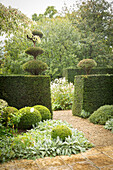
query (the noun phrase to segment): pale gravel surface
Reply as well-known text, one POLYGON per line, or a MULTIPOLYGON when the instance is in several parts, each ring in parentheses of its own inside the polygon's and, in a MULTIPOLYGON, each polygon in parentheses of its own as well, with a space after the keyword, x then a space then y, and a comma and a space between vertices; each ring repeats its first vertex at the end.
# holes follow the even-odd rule
POLYGON ((113 133, 110 131, 106 129, 105 129, 103 125, 99 125, 91 123, 88 119, 85 119, 75 116, 72 115, 72 111, 71 110, 67 110, 65 111, 54 111, 53 114, 53 119, 58 120, 59 120, 59 119, 64 121, 64 120, 71 124, 72 124, 73 128, 77 128, 78 130, 83 132, 85 137, 96 146, 102 145, 103 146, 109 146, 109 145, 113 146, 113 133))

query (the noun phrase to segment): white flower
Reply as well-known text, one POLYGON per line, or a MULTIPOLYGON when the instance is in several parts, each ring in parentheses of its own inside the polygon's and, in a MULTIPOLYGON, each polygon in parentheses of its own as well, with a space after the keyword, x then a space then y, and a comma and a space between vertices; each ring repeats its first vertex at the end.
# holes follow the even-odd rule
POLYGON ((31 113, 34 112, 34 108, 31 108, 30 111, 31 113))

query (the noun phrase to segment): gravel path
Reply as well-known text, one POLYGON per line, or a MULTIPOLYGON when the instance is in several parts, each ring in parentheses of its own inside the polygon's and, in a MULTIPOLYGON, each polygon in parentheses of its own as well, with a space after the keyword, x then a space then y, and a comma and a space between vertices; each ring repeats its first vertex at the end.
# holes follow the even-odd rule
POLYGON ((64 121, 64 120, 71 124, 72 124, 73 128, 77 128, 78 130, 83 132, 85 137, 96 146, 100 146, 100 145, 104 146, 108 146, 112 145, 113 147, 113 132, 112 134, 110 130, 105 129, 103 125, 98 125, 91 123, 90 122, 88 119, 85 119, 75 116, 72 115, 72 111, 70 110, 66 110, 68 111, 54 111, 53 114, 53 119, 58 120, 59 120, 59 119, 64 121))

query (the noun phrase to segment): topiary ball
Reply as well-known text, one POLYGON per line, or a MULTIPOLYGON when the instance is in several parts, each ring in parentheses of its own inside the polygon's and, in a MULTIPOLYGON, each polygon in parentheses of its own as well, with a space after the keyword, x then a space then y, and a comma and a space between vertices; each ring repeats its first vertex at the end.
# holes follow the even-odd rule
POLYGON ((77 65, 77 67, 84 69, 86 72, 86 74, 89 74, 90 70, 94 67, 97 66, 97 62, 96 64, 95 60, 91 59, 84 59, 80 61, 77 65))
POLYGON ((37 60, 31 60, 27 62, 23 65, 24 72, 25 71, 31 73, 33 75, 39 75, 40 74, 47 69, 47 64, 41 61, 37 60))
POLYGON ((104 125, 108 119, 113 118, 113 105, 103 105, 105 106, 101 106, 100 108, 93 112, 93 113, 89 118, 90 122, 94 123, 95 124, 99 124, 104 125))
POLYGON ((33 30, 32 33, 34 35, 36 35, 40 37, 41 39, 43 37, 43 33, 41 31, 37 30, 33 30))
POLYGON ((51 114, 48 108, 44 106, 40 105, 37 105, 33 107, 38 110, 40 113, 42 117, 42 122, 44 120, 51 119, 51 114))
POLYGON ((42 48, 38 47, 30 47, 24 51, 26 52, 24 53, 34 56, 36 59, 36 56, 43 54, 44 50, 42 48))
POLYGON ((34 108, 32 107, 27 107, 23 108, 19 110, 19 114, 21 114, 20 123, 19 121, 18 127, 21 129, 30 129, 34 126, 32 125, 35 125, 40 122, 42 118, 40 112, 34 108))
POLYGON ((6 126, 7 126, 14 114, 15 116, 18 111, 18 109, 14 107, 9 106, 4 108, 3 108, 1 112, 3 113, 1 115, 2 119, 2 123, 6 126))
POLYGON ((58 138, 57 137, 58 135, 60 139, 64 141, 65 141, 65 138, 69 136, 71 137, 72 135, 72 131, 65 125, 58 125, 52 129, 51 133, 51 137, 54 139, 58 138))

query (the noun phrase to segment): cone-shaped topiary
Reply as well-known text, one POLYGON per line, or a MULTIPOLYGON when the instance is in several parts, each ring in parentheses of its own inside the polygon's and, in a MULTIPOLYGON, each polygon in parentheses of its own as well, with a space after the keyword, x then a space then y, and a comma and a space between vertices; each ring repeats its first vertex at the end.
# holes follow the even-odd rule
POLYGON ((39 47, 35 47, 36 42, 40 43, 41 40, 39 39, 42 38, 43 34, 41 31, 37 30, 33 30, 33 31, 28 33, 27 36, 27 38, 33 41, 34 45, 34 47, 30 47, 27 49, 25 51, 26 54, 31 55, 34 57, 34 61, 29 61, 23 65, 24 72, 25 71, 26 71, 34 75, 36 75, 40 74, 45 70, 47 69, 47 64, 42 62, 43 61, 37 61, 36 58, 37 56, 43 54, 44 50, 43 49, 39 47))
POLYGON ((108 120, 112 118, 113 118, 113 105, 105 105, 103 106, 102 106, 95 111, 93 113, 89 118, 90 122, 94 123, 95 124, 99 124, 104 125, 106 122, 108 120))
POLYGON ((72 131, 65 125, 58 125, 52 129, 51 133, 51 137, 54 139, 58 138, 57 137, 58 135, 60 139, 64 141, 65 141, 65 138, 69 136, 71 137, 72 135, 72 131))
POLYGON ((39 75, 41 72, 46 70, 47 68, 47 64, 41 61, 37 60, 32 60, 27 62, 23 65, 23 69, 28 72, 32 74, 33 75, 39 75))
POLYGON ((94 67, 98 65, 97 64, 93 59, 84 59, 80 61, 77 65, 77 67, 84 69, 86 72, 86 74, 89 74, 90 70, 94 67))
POLYGON ((36 109, 32 107, 27 107, 20 109, 18 113, 19 114, 21 114, 20 123, 19 121, 18 127, 21 129, 30 129, 34 126, 32 125, 35 125, 40 122, 42 118, 40 112, 36 109))
POLYGON ((48 108, 44 106, 40 105, 37 105, 33 107, 38 110, 40 113, 42 117, 42 122, 44 120, 51 119, 51 114, 48 108))

